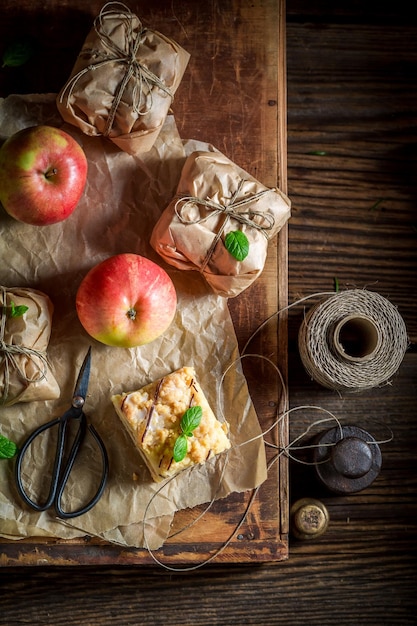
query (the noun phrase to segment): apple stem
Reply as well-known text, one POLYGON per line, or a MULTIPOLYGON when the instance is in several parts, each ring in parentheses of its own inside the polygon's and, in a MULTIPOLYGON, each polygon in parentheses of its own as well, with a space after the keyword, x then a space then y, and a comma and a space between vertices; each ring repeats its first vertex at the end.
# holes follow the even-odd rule
POLYGON ((136 310, 134 308, 130 308, 127 312, 127 317, 131 320, 135 320, 136 318, 136 310))
POLYGON ((45 174, 45 176, 46 178, 50 178, 58 173, 58 170, 56 168, 52 168, 52 169, 47 171, 45 174))

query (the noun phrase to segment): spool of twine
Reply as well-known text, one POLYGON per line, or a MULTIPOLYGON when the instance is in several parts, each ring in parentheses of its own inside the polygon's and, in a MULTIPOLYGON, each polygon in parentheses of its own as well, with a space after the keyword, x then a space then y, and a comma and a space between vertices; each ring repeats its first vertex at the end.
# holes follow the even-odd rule
POLYGON ((330 389, 350 391, 362 391, 387 384, 400 367, 408 346, 408 339, 405 324, 396 307, 378 293, 358 289, 338 293, 315 306, 307 313, 300 328, 298 340, 300 357, 307 372, 313 380, 330 389))

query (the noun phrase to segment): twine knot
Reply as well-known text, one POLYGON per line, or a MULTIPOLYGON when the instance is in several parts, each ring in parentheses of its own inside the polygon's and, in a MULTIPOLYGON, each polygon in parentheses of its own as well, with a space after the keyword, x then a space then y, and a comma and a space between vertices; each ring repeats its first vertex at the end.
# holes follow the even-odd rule
POLYGON ((66 93, 68 102, 78 81, 87 73, 114 62, 125 66, 125 73, 115 93, 102 136, 108 136, 112 128, 117 110, 127 86, 133 76, 134 84, 132 91, 132 109, 138 115, 144 116, 151 111, 153 104, 153 86, 157 87, 173 100, 173 94, 161 79, 137 59, 138 50, 148 29, 142 26, 141 22, 130 10, 127 6, 120 2, 108 2, 102 8, 99 14, 94 21, 94 28, 103 46, 108 49, 108 53, 91 50, 84 50, 82 54, 87 54, 93 58, 100 58, 102 59, 85 67, 68 80, 60 96, 61 104, 66 93), (125 27, 126 40, 123 48, 119 47, 105 31, 104 24, 105 18, 118 16, 125 27), (137 32, 135 35, 134 18, 138 20, 137 32), (149 103, 145 104, 147 96, 149 96, 149 103))
POLYGON ((47 374, 48 362, 45 353, 38 350, 21 345, 9 344, 5 342, 5 334, 7 314, 6 297, 6 289, 1 287, 2 298, 0 326, 0 351, 1 359, 0 363, 4 368, 4 387, 2 396, 0 403, 5 403, 8 397, 10 386, 11 371, 15 371, 22 380, 29 384, 41 381, 45 378, 47 374), (19 356, 26 356, 33 364, 36 370, 33 376, 27 376, 19 356))
POLYGON ((246 180, 241 179, 236 190, 227 204, 220 204, 208 198, 207 199, 191 196, 181 196, 176 202, 174 206, 174 210, 179 220, 184 224, 199 224, 204 222, 213 216, 220 215, 225 217, 214 239, 200 268, 200 272, 203 272, 209 261, 217 244, 221 237, 229 220, 233 219, 241 224, 245 225, 258 231, 267 239, 269 238, 268 231, 272 230, 275 224, 275 220, 273 215, 268 214, 250 209, 243 211, 239 211, 244 207, 250 206, 272 189, 265 189, 246 197, 238 199, 246 180), (201 207, 207 208, 207 215, 202 215, 199 213, 198 217, 193 218, 189 218, 184 215, 184 212, 187 207, 201 207), (254 221, 257 219, 261 221, 254 221))

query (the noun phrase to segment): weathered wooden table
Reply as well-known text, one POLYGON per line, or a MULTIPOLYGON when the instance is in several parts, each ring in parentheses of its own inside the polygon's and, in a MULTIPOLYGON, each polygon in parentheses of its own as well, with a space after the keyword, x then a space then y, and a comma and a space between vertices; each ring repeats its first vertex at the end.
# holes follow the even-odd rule
MULTIPOLYGON (((182 136, 210 139, 233 159, 267 183, 284 182, 286 168, 293 209, 288 238, 288 293, 290 302, 311 293, 332 290, 335 277, 341 286, 370 287, 390 299, 399 309, 407 325, 411 345, 398 374, 389 386, 350 396, 335 394, 310 381, 300 363, 296 338, 303 310, 295 308, 288 315, 288 352, 279 356, 284 364, 288 353, 290 405, 318 404, 337 414, 343 421, 357 424, 384 440, 391 429, 394 439, 382 446, 383 470, 370 488, 351 496, 331 496, 317 487, 310 469, 291 463, 289 502, 304 496, 317 496, 327 507, 331 518, 327 532, 313 542, 290 541, 288 559, 260 565, 216 562, 191 574, 173 575, 147 565, 136 566, 128 553, 125 566, 106 557, 106 565, 5 567, 1 570, 0 623, 65 624, 242 624, 360 624, 415 625, 417 608, 415 585, 417 572, 416 387, 416 231, 415 208, 417 195, 416 170, 417 23, 404 2, 367 6, 350 2, 311 2, 288 0, 286 9, 288 144, 288 169, 282 151, 285 91, 279 89, 283 37, 277 3, 233 1, 202 3, 188 0, 134 7, 147 19, 158 18, 158 28, 176 37, 195 57, 174 106, 182 136), (266 8, 274 18, 260 18, 266 8)), ((22 2, 18 4, 2 1, 0 28, 4 38, 19 32, 25 15, 24 27, 38 36, 42 66, 1 77, 1 96, 11 92, 56 91, 66 76, 100 3, 22 2)), ((259 281, 251 291, 249 301, 239 297, 231 306, 241 344, 286 294, 276 281, 276 258, 273 250, 266 273, 267 285, 259 281)), ((308 422, 307 414, 290 421, 290 440, 302 432, 308 422)), ((284 514, 281 537, 285 542, 286 518, 284 514)), ((285 245, 273 249, 285 255, 285 245)), ((271 529, 263 529, 270 540, 271 529)), ((84 550, 77 547, 77 559, 84 550)))

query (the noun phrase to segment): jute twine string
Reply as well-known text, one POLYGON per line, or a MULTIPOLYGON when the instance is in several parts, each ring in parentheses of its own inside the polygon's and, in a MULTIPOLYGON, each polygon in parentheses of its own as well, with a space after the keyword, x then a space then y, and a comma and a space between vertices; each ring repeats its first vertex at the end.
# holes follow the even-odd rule
POLYGON ((359 391, 387 384, 398 369, 405 355, 408 345, 408 339, 405 324, 397 309, 386 299, 377 293, 359 289, 354 289, 336 293, 330 298, 312 308, 303 321, 299 333, 299 351, 305 369, 314 380, 325 387, 336 390, 359 391), (360 340, 365 351, 364 355, 352 356, 343 350, 337 335, 337 329, 342 328, 344 324, 365 325, 360 340), (368 340, 371 344, 368 350, 366 345, 368 340))
MULTIPOLYGON (((301 445, 301 441, 306 438, 314 428, 333 421, 339 430, 341 440, 343 436, 343 427, 340 419, 330 411, 322 407, 314 405, 303 405, 290 408, 280 412, 279 406, 288 406, 288 390, 281 372, 276 363, 264 355, 254 354, 247 352, 249 345, 257 334, 275 317, 288 310, 310 299, 320 297, 333 297, 338 294, 332 291, 310 294, 284 307, 270 316, 255 330, 246 343, 239 357, 229 364, 223 373, 219 382, 218 397, 222 399, 221 388, 229 371, 234 368, 246 358, 257 358, 266 361, 277 373, 281 390, 281 402, 277 402, 277 411, 272 425, 256 436, 235 446, 240 448, 262 437, 265 445, 278 451, 267 463, 268 473, 272 467, 284 455, 296 462, 308 465, 317 464, 296 457, 294 452, 316 448, 318 444, 301 445), (321 412, 325 416, 311 422, 306 429, 285 446, 281 446, 268 441, 265 438, 268 433, 282 425, 285 420, 297 411, 312 411, 310 410, 321 412)), ((229 536, 220 547, 205 559, 193 565, 181 567, 175 567, 163 562, 150 547, 147 539, 146 528, 148 511, 153 501, 175 477, 172 477, 167 481, 155 492, 145 508, 143 523, 143 534, 145 547, 156 564, 169 571, 180 572, 197 570, 216 559, 229 545, 244 523, 262 484, 252 490, 245 508, 240 519, 229 536)), ((230 450, 223 453, 223 465, 220 473, 216 491, 212 499, 196 518, 170 536, 171 538, 187 530, 201 520, 214 503, 219 492, 226 469, 230 450)), ((367 445, 381 445, 392 441, 393 436, 390 430, 390 437, 377 441, 369 441, 367 445)), ((220 414, 219 419, 225 421, 223 406, 220 404, 218 408, 220 414)), ((332 442, 324 445, 330 447, 337 444, 332 442)))
POLYGON ((1 358, 0 365, 4 365, 4 386, 2 398, 0 400, 0 405, 7 402, 10 386, 10 377, 12 371, 17 373, 23 381, 29 384, 41 381, 46 377, 48 364, 45 353, 35 349, 26 347, 22 345, 7 344, 5 341, 5 334, 7 318, 7 291, 4 286, 0 286, 1 297, 0 338, 0 350, 1 358), (22 361, 18 358, 23 355, 29 358, 32 362, 37 370, 32 377, 28 377, 24 370, 22 361))
MULTIPOLYGON (((88 72, 96 70, 106 65, 116 62, 125 66, 125 73, 113 98, 112 105, 107 118, 103 136, 108 136, 112 128, 117 110, 130 79, 134 76, 134 84, 132 92, 132 108, 137 115, 146 115, 153 107, 153 86, 157 87, 169 96, 173 101, 174 95, 164 82, 136 58, 139 47, 148 29, 142 26, 140 19, 138 32, 135 37, 133 22, 134 16, 128 7, 120 2, 108 2, 102 8, 94 23, 94 28, 102 44, 109 49, 109 54, 103 59, 90 64, 71 77, 64 87, 60 96, 60 102, 63 102, 65 94, 68 102, 78 81, 88 72), (120 16, 121 22, 125 24, 126 44, 124 48, 120 48, 106 33, 104 27, 105 18, 120 16), (149 98, 149 104, 145 107, 147 94, 149 98)), ((88 54, 93 58, 103 57, 103 53, 95 50, 83 50, 82 55, 88 54)))
POLYGON ((229 220, 233 219, 238 222, 259 231, 268 239, 268 231, 273 229, 275 222, 274 216, 255 210, 240 211, 240 209, 251 205, 274 189, 265 189, 246 197, 238 199, 245 181, 241 179, 236 190, 227 204, 221 204, 209 199, 205 199, 192 196, 181 196, 176 202, 174 206, 174 210, 179 220, 184 224, 199 224, 204 222, 214 215, 223 215, 225 218, 216 234, 204 260, 199 269, 200 273, 204 271, 222 235, 229 220), (201 206, 209 211, 207 215, 193 219, 186 218, 183 213, 185 209, 196 205, 201 206), (254 218, 260 218, 260 222, 254 221, 254 218))

